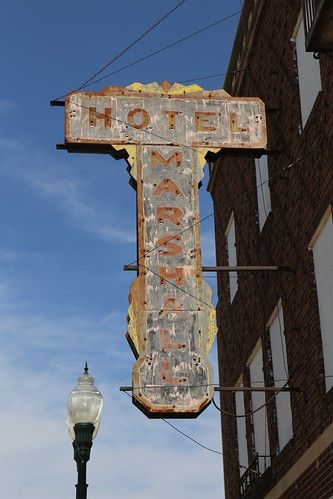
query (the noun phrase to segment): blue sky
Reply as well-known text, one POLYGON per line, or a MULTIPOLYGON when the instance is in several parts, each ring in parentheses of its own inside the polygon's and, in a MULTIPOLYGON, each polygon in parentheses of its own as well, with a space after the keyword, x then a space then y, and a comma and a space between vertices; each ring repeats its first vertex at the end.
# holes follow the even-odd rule
MULTIPOLYGON (((100 0, 94 4, 85 0, 51 4, 41 0, 30 1, 6 0, 2 7, 1 44, 0 155, 0 380, 2 391, 0 424, 3 431, 0 458, 3 497, 14 499, 49 499, 74 497, 75 469, 70 441, 65 428, 66 398, 87 360, 105 399, 105 407, 100 431, 93 447, 88 470, 89 494, 96 499, 111 497, 133 499, 199 498, 204 494, 211 499, 224 497, 221 456, 203 450, 181 436, 164 423, 146 419, 117 388, 130 384, 133 357, 125 339, 129 287, 136 275, 121 270, 123 265, 136 259, 135 192, 129 185, 125 162, 99 155, 71 155, 55 149, 55 144, 63 142, 63 108, 49 108, 49 101, 75 88, 132 41, 174 5, 176 1, 109 2, 100 0)), ((89 87, 98 90, 110 84, 126 86, 135 81, 181 81, 226 71, 238 17, 231 19, 155 57, 89 87)), ((106 71, 111 72, 240 9, 242 1, 187 0, 176 12, 106 71)), ((216 409, 210 407, 196 420, 173 422, 181 429, 212 449, 221 450, 219 418, 216 409)), ((203 263, 214 265, 213 218, 202 223, 203 263)), ((201 217, 212 213, 211 201, 204 185, 201 191, 201 217)), ((223 76, 200 82, 205 88, 222 88, 223 76)), ((214 344, 212 360, 216 357, 214 344)))

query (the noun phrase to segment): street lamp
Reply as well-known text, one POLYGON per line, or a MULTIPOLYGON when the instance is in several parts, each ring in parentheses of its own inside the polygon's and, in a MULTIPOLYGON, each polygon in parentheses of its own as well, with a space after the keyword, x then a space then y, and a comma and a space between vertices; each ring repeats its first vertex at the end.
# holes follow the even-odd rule
POLYGON ((87 499, 86 464, 89 460, 90 456, 90 450, 92 446, 92 441, 95 437, 99 429, 101 413, 103 405, 103 397, 94 384, 94 379, 88 372, 88 367, 86 362, 83 374, 78 379, 77 386, 69 393, 67 405, 68 406, 67 425, 73 442, 74 454, 74 459, 77 463, 78 481, 76 485, 76 499, 87 499))

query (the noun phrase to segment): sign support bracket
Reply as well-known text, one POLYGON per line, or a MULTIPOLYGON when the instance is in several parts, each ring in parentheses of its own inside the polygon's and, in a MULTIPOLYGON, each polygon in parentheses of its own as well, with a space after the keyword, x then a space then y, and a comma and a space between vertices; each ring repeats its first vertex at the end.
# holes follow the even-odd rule
MULTIPOLYGON (((257 266, 202 266, 202 271, 205 272, 263 272, 261 271, 268 272, 292 272, 292 268, 288 266, 276 266, 270 265, 262 266, 257 266)), ((124 271, 138 271, 138 265, 124 265, 123 268, 124 271)))

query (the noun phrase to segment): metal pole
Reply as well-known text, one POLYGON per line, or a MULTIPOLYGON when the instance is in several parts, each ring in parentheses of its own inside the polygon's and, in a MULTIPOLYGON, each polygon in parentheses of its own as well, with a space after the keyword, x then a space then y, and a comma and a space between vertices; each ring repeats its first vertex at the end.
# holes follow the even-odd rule
MULTIPOLYGON (((288 387, 284 386, 280 387, 255 387, 225 386, 218 387, 214 387, 214 391, 221 392, 277 392, 275 393, 284 392, 291 392, 293 391, 298 392, 302 390, 297 387, 288 387)), ((118 389, 124 392, 129 392, 133 391, 133 386, 123 386, 118 389)), ((162 388, 166 385, 148 385, 144 387, 148 389, 153 388, 162 388)))
POLYGON ((76 489, 76 499, 87 499, 87 491, 88 485, 86 482, 86 462, 78 462, 77 464, 78 480, 77 484, 75 485, 76 489))
POLYGON ((90 458, 90 452, 92 445, 92 440, 94 429, 94 425, 90 423, 79 423, 74 426, 75 438, 73 442, 74 455, 74 459, 77 464, 77 468, 78 480, 76 486, 76 499, 87 499, 87 489, 88 485, 86 482, 86 465, 90 458))
POLYGON ((260 265, 256 266, 248 266, 244 265, 242 266, 203 266, 202 268, 203 272, 213 272, 217 271, 228 272, 244 272, 242 271, 249 272, 273 271, 279 272, 277 271, 291 272, 291 268, 287 266, 260 265))
MULTIPOLYGON (((263 265, 261 266, 203 266, 202 269, 203 272, 260 272, 264 271, 265 272, 290 272, 293 270, 287 266, 277 266, 263 265)), ((129 271, 137 271, 139 266, 135 265, 124 265, 122 270, 129 271)))
POLYGON ((300 391, 299 388, 287 387, 241 387, 235 386, 237 387, 214 387, 214 391, 223 392, 277 392, 284 391, 282 392, 300 391))

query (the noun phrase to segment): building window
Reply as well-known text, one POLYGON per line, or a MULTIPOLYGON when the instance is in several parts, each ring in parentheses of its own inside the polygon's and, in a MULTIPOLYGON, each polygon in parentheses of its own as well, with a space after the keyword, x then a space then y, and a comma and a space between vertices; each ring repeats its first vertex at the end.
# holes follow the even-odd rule
MULTIPOLYGON (((265 392, 252 392, 251 395, 252 404, 253 414, 254 444, 256 455, 258 459, 258 468, 260 473, 264 472, 266 468, 270 466, 270 449, 268 427, 267 411, 265 405, 265 392), (257 410, 258 408, 264 406, 261 410, 257 410)), ((255 351, 249 364, 250 380, 251 386, 258 387, 264 387, 265 385, 263 369, 263 364, 262 347, 260 342, 255 351)))
POLYGON ((269 213, 271 210, 271 201, 269 184, 269 180, 268 163, 267 156, 262 156, 261 158, 255 159, 256 177, 257 195, 258 209, 259 227, 261 232, 269 213))
POLYGON ((326 384, 326 391, 330 390, 333 386, 333 336, 332 332, 333 328, 333 232, 332 212, 330 207, 326 213, 315 234, 310 244, 310 248, 313 252, 313 256, 315 276, 317 291, 321 330, 326 384))
MULTIPOLYGON (((237 417, 237 430, 238 448, 239 462, 240 476, 242 477, 249 465, 248 458, 248 454, 246 434, 246 421, 245 417, 237 417)), ((237 415, 245 415, 244 392, 236 392, 235 396, 236 410, 237 415)), ((236 386, 243 387, 243 382, 241 377, 236 386)))
MULTIPOLYGON (((284 385, 288 379, 288 370, 286 344, 284 330, 284 320, 282 304, 279 302, 268 325, 270 337, 274 386, 280 387, 284 385)), ((281 451, 293 436, 292 421, 292 416, 289 392, 282 392, 277 395, 276 400, 276 410, 278 435, 279 449, 281 451)))
MULTIPOLYGON (((225 232, 228 254, 228 266, 236 266, 237 264, 236 246, 235 231, 235 225, 234 214, 232 213, 227 227, 226 234, 225 232)), ((238 281, 237 272, 229 272, 229 278, 230 300, 231 304, 237 291, 238 287, 238 281)))
POLYGON ((298 29, 295 39, 297 59, 299 86, 301 105, 302 123, 303 127, 305 126, 319 91, 321 90, 320 68, 318 60, 314 59, 313 54, 305 51, 305 40, 303 19, 300 19, 300 23, 298 29))

